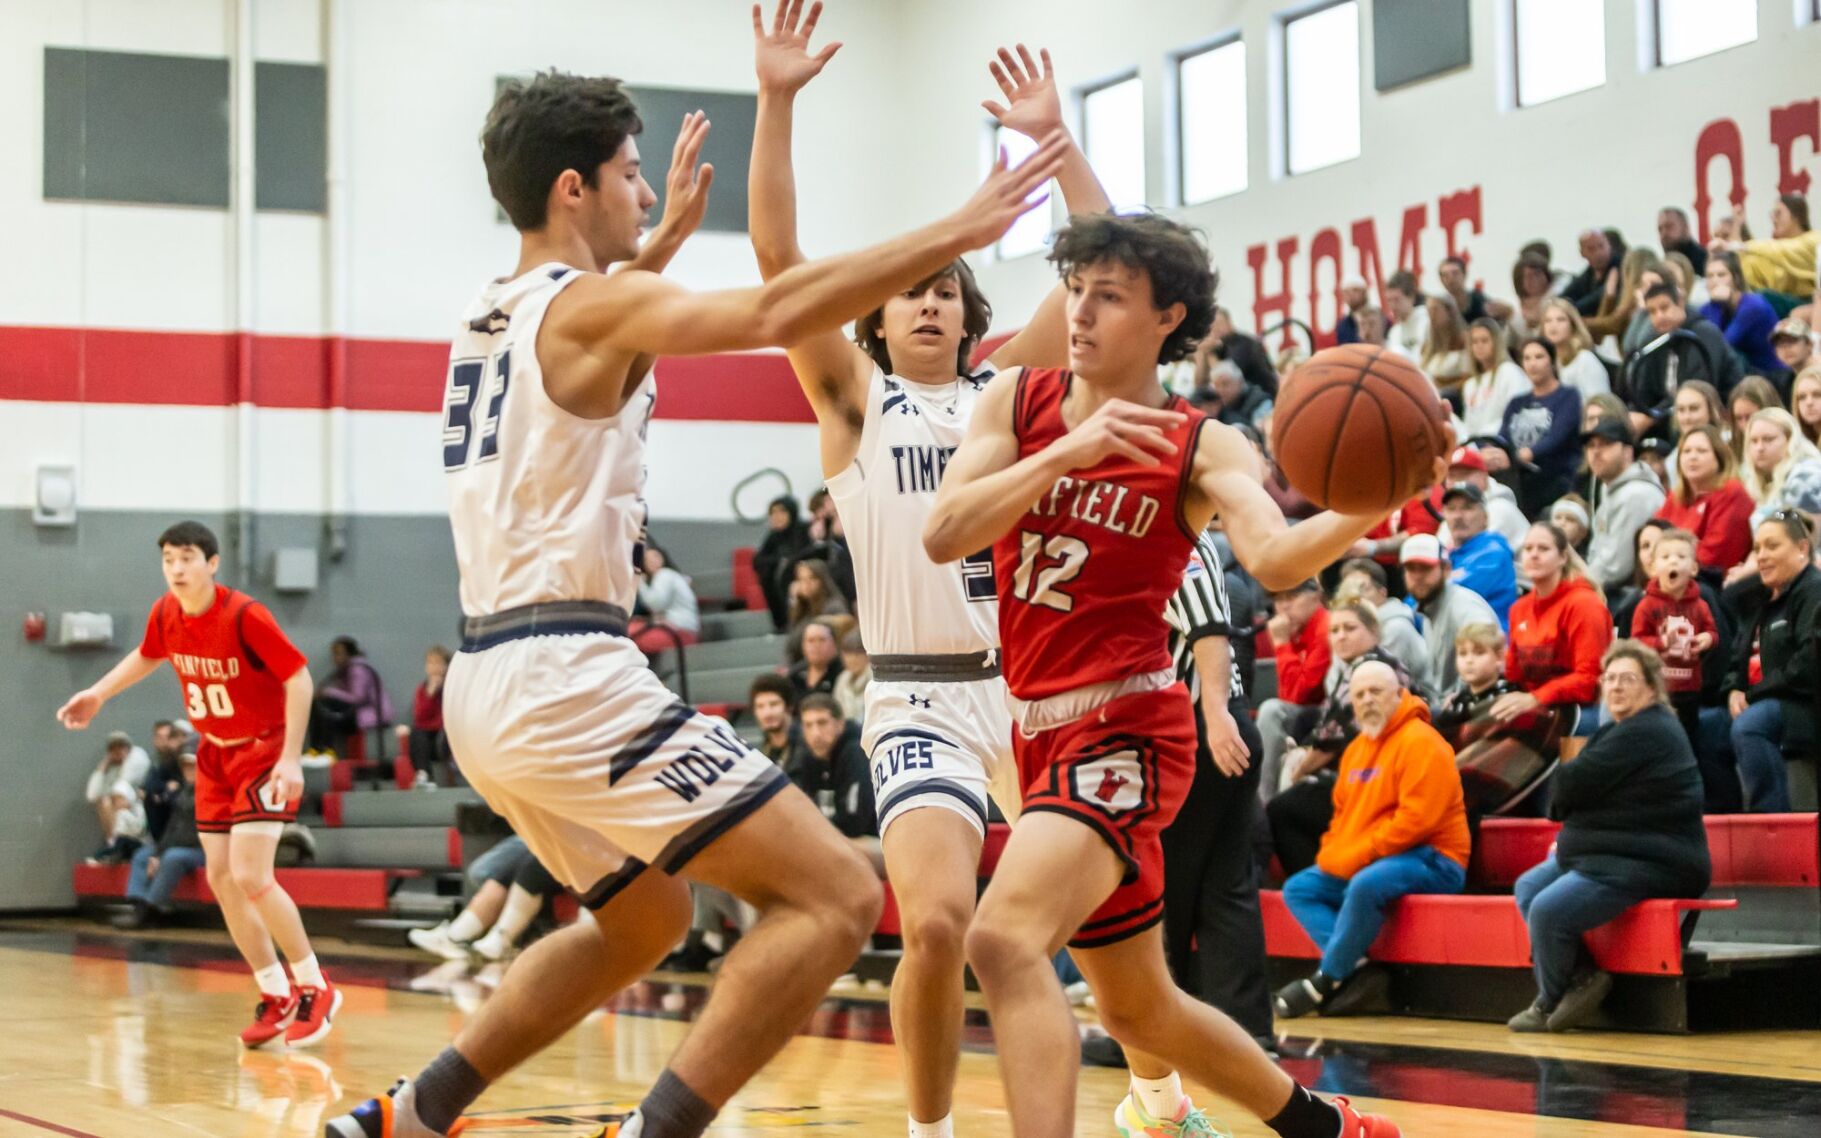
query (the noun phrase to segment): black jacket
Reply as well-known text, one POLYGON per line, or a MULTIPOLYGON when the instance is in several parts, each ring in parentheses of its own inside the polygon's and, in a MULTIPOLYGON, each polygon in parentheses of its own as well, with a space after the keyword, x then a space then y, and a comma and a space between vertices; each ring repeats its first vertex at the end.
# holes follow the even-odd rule
POLYGON ((1778 598, 1768 598, 1752 620, 1742 621, 1725 690, 1744 692, 1749 703, 1770 699, 1779 699, 1783 711, 1785 752, 1800 754, 1813 748, 1817 741, 1817 703, 1821 693, 1821 664, 1817 639, 1821 634, 1821 573, 1807 565, 1778 598), (1749 683, 1749 662, 1756 644, 1763 676, 1757 684, 1749 683))
POLYGON ((827 762, 817 759, 805 744, 795 747, 785 768, 786 774, 819 808, 837 830, 847 837, 878 836, 878 827, 870 767, 859 741, 858 733, 850 723, 827 762))
POLYGON ((1703 785, 1693 751, 1673 711, 1660 703, 1596 731, 1580 755, 1556 768, 1552 781, 1550 815, 1564 824, 1555 847, 1558 864, 1612 887, 1638 892, 1648 897, 1698 897, 1708 888, 1712 873, 1703 820, 1703 785))
POLYGON ((171 848, 200 848, 196 817, 196 790, 194 782, 184 784, 172 799, 165 827, 154 850, 159 857, 171 848))
POLYGON ((1741 364, 1716 325, 1691 312, 1681 328, 1694 334, 1707 350, 1706 359, 1698 348, 1684 339, 1676 339, 1652 352, 1647 349, 1658 340, 1656 336, 1624 361, 1613 390, 1631 409, 1651 416, 1658 424, 1647 433, 1661 436, 1667 429, 1676 389, 1683 381, 1700 378, 1714 384, 1724 397, 1742 378, 1741 364))
POLYGON ((1465 681, 1460 681, 1431 706, 1431 725, 1458 751, 1465 744, 1461 737, 1461 729, 1471 722, 1489 713, 1491 706, 1503 695, 1522 691, 1522 688, 1501 676, 1485 691, 1476 696, 1465 681))

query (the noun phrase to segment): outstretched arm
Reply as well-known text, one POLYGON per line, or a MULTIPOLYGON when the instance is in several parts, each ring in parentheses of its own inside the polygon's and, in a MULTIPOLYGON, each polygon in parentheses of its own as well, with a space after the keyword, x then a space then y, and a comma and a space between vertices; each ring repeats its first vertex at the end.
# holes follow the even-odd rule
POLYGON ((86 728, 105 703, 115 695, 143 679, 157 669, 162 660, 144 657, 136 647, 120 661, 103 677, 92 686, 76 694, 59 709, 57 717, 67 729, 78 730, 86 728))
MULTIPOLYGON (((1066 130, 1048 49, 1040 49, 1041 71, 1024 44, 1018 44, 1016 57, 1002 47, 990 69, 1009 105, 987 100, 981 105, 1002 125, 1037 140, 1059 130, 1066 130)), ((1058 282, 1023 329, 995 351, 990 360, 996 368, 1064 366, 1067 362, 1066 286, 1058 282)), ((1057 179, 1070 215, 1108 212, 1113 206, 1081 148, 1070 138, 1057 179)))
POLYGON ((1032 205, 1025 197, 1055 174, 1067 139, 1056 135, 1016 169, 1001 162, 967 204, 949 217, 897 238, 859 251, 796 266, 758 288, 693 293, 651 272, 629 271, 605 277, 590 275, 569 286, 553 305, 541 333, 588 353, 630 352, 663 355, 697 355, 789 345, 879 307, 896 290, 933 273, 964 252, 995 241, 1032 205))
MULTIPOLYGON (((1269 592, 1288 589, 1345 556, 1350 547, 1393 511, 1389 509, 1368 515, 1350 515, 1326 511, 1290 527, 1259 481, 1256 454, 1242 436, 1222 423, 1210 422, 1201 430, 1193 473, 1196 490, 1204 497, 1210 514, 1219 514, 1238 560, 1269 592)), ((1438 459, 1434 477, 1439 481, 1446 473, 1445 459, 1438 459)))
POLYGON ((976 407, 963 443, 948 465, 923 535, 926 553, 937 563, 950 562, 983 549, 1005 534, 1064 474, 1095 465, 1110 454, 1119 454, 1147 465, 1156 465, 1174 449, 1163 430, 1180 424, 1183 415, 1116 400, 1109 402, 1067 434, 1041 451, 1020 459, 1012 409, 1021 372, 1016 370, 997 375, 988 385, 976 407))
MULTIPOLYGON (((753 5, 755 63, 759 92, 749 179, 749 232, 762 277, 766 282, 806 260, 798 242, 796 188, 792 158, 794 100, 798 91, 817 75, 842 45, 833 42, 812 55, 808 46, 824 5, 818 0, 803 17, 801 0, 779 0, 770 28, 764 26, 760 5, 753 5)), ((859 442, 852 411, 863 403, 872 360, 834 328, 813 335, 789 347, 788 356, 823 430, 824 471, 840 470, 850 462, 859 442)))

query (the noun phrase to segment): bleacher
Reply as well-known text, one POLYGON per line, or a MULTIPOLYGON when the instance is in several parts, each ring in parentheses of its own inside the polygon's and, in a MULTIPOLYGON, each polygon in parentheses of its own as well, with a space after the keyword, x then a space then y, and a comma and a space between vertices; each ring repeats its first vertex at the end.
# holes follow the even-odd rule
MULTIPOLYGON (((1602 1026, 1677 1032, 1724 1026, 1816 1025, 1821 1022, 1814 981, 1821 973, 1821 839, 1815 814, 1712 816, 1706 820, 1714 870, 1712 888, 1701 900, 1647 900, 1586 938, 1596 965, 1614 975, 1615 985, 1602 1026)), ((1394 971, 1394 1009, 1399 1013, 1501 1021, 1526 1006, 1534 996, 1528 936, 1509 890, 1519 875, 1545 858, 1559 826, 1544 819, 1493 819, 1483 821, 1469 872, 1468 893, 1456 896, 1411 896, 1396 902, 1368 957, 1394 971)), ((1319 954, 1275 890, 1261 894, 1268 952, 1283 979, 1311 972, 1319 954)))

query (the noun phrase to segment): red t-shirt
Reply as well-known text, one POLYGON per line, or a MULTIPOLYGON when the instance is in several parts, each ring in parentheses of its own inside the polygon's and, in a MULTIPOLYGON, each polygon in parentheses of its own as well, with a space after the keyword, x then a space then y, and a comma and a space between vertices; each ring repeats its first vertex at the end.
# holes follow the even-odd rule
POLYGON ((167 593, 153 605, 139 652, 149 659, 168 659, 180 680, 186 715, 199 731, 223 740, 262 736, 285 728, 285 700, 283 683, 306 664, 306 658, 293 646, 264 605, 219 584, 213 604, 198 616, 186 614, 174 595, 167 593))

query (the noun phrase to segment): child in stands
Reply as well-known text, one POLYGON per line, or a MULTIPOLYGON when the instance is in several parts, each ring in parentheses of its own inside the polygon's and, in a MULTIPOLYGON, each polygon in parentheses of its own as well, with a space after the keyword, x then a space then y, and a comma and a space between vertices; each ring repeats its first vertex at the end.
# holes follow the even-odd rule
POLYGON ((1493 702, 1503 695, 1520 689, 1503 677, 1503 664, 1506 639, 1495 624, 1469 624, 1461 628, 1453 641, 1459 683, 1445 694, 1433 712, 1433 725, 1454 743, 1458 728, 1489 713, 1493 702))
POLYGON ((1687 530, 1671 529, 1658 536, 1653 558, 1651 579, 1632 619, 1633 638, 1660 654, 1670 700, 1692 747, 1699 747, 1699 713, 1703 684, 1703 660, 1718 645, 1717 621, 1696 583, 1698 539, 1687 530))

